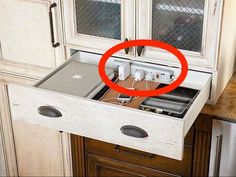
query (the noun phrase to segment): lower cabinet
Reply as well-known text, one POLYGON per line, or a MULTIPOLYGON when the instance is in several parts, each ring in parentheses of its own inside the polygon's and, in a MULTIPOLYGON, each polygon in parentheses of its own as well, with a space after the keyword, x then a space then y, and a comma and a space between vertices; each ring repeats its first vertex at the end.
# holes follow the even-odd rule
POLYGON ((70 156, 66 149, 70 150, 70 147, 66 147, 68 143, 66 142, 68 134, 64 133, 51 129, 46 128, 36 125, 32 125, 22 121, 16 121, 11 119, 8 101, 8 83, 17 83, 32 84, 34 81, 30 79, 27 79, 10 75, 5 75, 1 74, 0 77, 0 176, 70 176, 70 160, 70 156))
POLYGON ((208 176, 211 136, 212 118, 201 113, 193 126, 185 137, 184 156, 183 160, 181 161, 176 160, 148 153, 132 149, 104 142, 74 135, 71 135, 71 146, 72 154, 73 176, 101 177, 106 176, 156 176, 208 176))
POLYGON ((86 154, 87 174, 88 177, 95 177, 99 176, 104 177, 109 177, 113 176, 122 177, 131 176, 135 177, 142 176, 168 176, 172 177, 176 176, 176 175, 149 168, 144 167, 129 163, 113 159, 100 156, 87 153, 86 154))
POLYGON ((58 132, 54 130, 34 125, 29 124, 19 121, 13 121, 13 129, 14 135, 16 156, 17 160, 17 164, 18 172, 19 176, 64 176, 63 158, 62 145, 62 135, 58 132))

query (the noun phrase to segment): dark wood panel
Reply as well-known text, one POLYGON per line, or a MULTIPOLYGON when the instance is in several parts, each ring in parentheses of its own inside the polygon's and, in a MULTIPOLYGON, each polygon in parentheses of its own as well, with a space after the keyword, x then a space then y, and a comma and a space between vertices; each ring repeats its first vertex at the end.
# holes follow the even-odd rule
POLYGON ((185 146, 184 153, 184 157, 182 161, 180 161, 148 153, 128 148, 120 146, 118 147, 119 149, 117 150, 117 146, 113 144, 91 139, 85 138, 85 151, 89 153, 91 153, 110 158, 125 162, 126 162, 138 165, 163 171, 175 174, 182 176, 190 176, 191 174, 192 158, 192 147, 190 146, 185 146))
POLYGON ((185 146, 186 145, 192 146, 193 145, 194 131, 194 127, 193 125, 185 137, 184 142, 185 146))
POLYGON ((164 176, 173 177, 177 175, 175 175, 148 168, 143 167, 128 163, 100 156, 87 153, 86 154, 87 171, 88 177, 109 177, 113 176, 120 177, 139 177, 143 176, 150 177, 158 176, 159 177, 166 177, 164 176))
POLYGON ((84 142, 83 137, 78 136, 74 135, 71 134, 71 146, 72 160, 73 176, 78 177, 82 177, 86 176, 85 169, 85 158, 84 153, 85 155, 84 148, 84 142))
POLYGON ((211 146, 212 126, 213 117, 212 117, 208 115, 200 114, 198 118, 195 123, 194 142, 194 151, 192 172, 192 176, 203 177, 208 176, 209 170, 210 150, 211 146))

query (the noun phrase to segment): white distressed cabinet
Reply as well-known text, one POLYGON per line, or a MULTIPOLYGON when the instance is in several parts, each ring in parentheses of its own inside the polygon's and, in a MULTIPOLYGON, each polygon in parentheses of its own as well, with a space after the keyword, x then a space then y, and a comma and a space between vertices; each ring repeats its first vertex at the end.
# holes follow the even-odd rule
MULTIPOLYGON (((31 123, 40 125, 58 130, 62 130, 66 132, 101 140, 112 143, 121 145, 181 160, 183 156, 183 146, 184 138, 190 128, 206 102, 214 95, 216 91, 220 94, 221 91, 216 90, 217 80, 221 77, 216 74, 221 73, 225 73, 224 80, 227 81, 232 73, 232 67, 226 68, 229 63, 225 60, 223 61, 215 56, 206 56, 207 60, 213 60, 215 64, 218 62, 224 63, 223 67, 211 68, 203 64, 194 70, 189 70, 188 75, 182 86, 199 90, 199 92, 182 120, 171 116, 165 116, 103 103, 87 98, 78 97, 72 94, 67 94, 62 91, 64 87, 70 87, 70 85, 59 86, 57 82, 54 90, 46 87, 41 88, 39 84, 33 88, 11 85, 9 87, 10 104, 13 120, 22 120, 31 123), (123 135, 120 130, 123 126, 133 125, 145 130, 149 136, 147 138, 135 139, 123 135), (57 119, 52 117, 39 114, 39 110, 46 107, 46 112, 60 112, 57 119)), ((73 1, 62 1, 66 44, 68 48, 73 48, 74 45, 83 50, 79 43, 83 44, 82 35, 89 39, 93 36, 102 37, 110 40, 103 28, 95 30, 91 27, 95 22, 89 25, 90 20, 83 21, 84 16, 80 14, 87 12, 82 9, 75 11, 82 7, 90 9, 94 7, 86 3, 99 3, 96 5, 104 5, 104 1, 89 1, 77 0, 73 1), (72 45, 67 45, 69 40, 72 45)), ((194 8, 188 5, 181 5, 183 12, 182 16, 186 17, 186 11, 193 13, 198 12, 202 19, 202 36, 198 34, 199 41, 195 41, 199 45, 194 49, 188 48, 189 52, 201 53, 205 50, 202 43, 205 40, 204 35, 204 23, 216 23, 218 27, 221 23, 221 12, 233 14, 233 8, 228 8, 236 4, 231 1, 225 1, 223 12, 223 0, 216 0, 214 4, 201 0, 199 7, 194 8)), ((47 83, 48 79, 74 62, 78 62, 82 61, 87 62, 98 62, 101 57, 99 54, 90 54, 82 52, 78 52, 73 59, 62 65, 46 77, 40 83, 47 83)), ((169 5, 158 4, 161 1, 144 1, 149 3, 139 7, 144 11, 138 12, 135 5, 133 8, 139 15, 145 15, 145 11, 151 13, 151 10, 145 10, 146 5, 153 7, 153 3, 157 3, 160 7, 158 7, 154 4, 154 12, 156 7, 162 12, 164 7, 171 7, 171 9, 167 9, 168 13, 177 13, 177 17, 180 10, 178 4, 169 5)), ((181 69, 175 66, 173 61, 170 65, 160 66, 157 57, 161 56, 163 52, 157 52, 156 56, 148 66, 151 67, 161 67, 172 70, 176 79, 179 76, 181 69)), ((217 35, 213 36, 213 41, 207 41, 213 46, 209 47, 216 52, 221 52, 217 46, 225 38, 225 26, 229 25, 225 22, 221 27, 222 34, 220 39, 217 35)), ((143 60, 138 57, 134 57, 132 62, 139 62, 139 65, 144 65, 143 60)), ((117 7, 117 1, 109 1, 108 5, 113 7, 114 3, 117 7)), ((187 56, 187 58, 191 68, 195 66, 187 56)), ((128 55, 126 59, 118 59, 115 60, 130 61, 128 55)), ((200 56, 196 59, 200 61, 205 61, 200 56)), ((232 66, 233 58, 228 58, 232 66)), ((139 18, 137 18, 135 23, 140 23, 139 18)), ((140 30, 134 34, 142 34, 140 30)), ((236 33, 235 27, 231 32, 236 33)), ((117 38, 113 33, 112 39, 117 38)), ((142 2, 135 1, 136 5, 142 2)), ((223 17, 228 20, 227 14, 223 17)), ((233 43, 228 46, 233 48, 233 43)), ((98 50, 101 45, 96 45, 98 50)), ((187 0, 181 0, 183 4, 187 0)), ((195 0, 189 1, 195 4, 195 0)), ((99 18, 93 15, 91 18, 99 18)), ((149 19, 148 25, 152 24, 149 19)), ((188 44, 188 47, 194 47, 188 44)), ((88 44, 83 47, 88 47, 88 44)), ((98 12, 94 10, 94 13, 98 12)))
MULTIPOLYGON (((36 70, 40 68, 53 68, 62 62, 64 46, 69 54, 70 49, 79 50, 78 57, 64 64, 43 79, 41 83, 46 82, 52 76, 72 61, 97 63, 105 51, 114 45, 126 40, 143 39, 158 39, 163 41, 171 33, 171 29, 183 22, 202 24, 191 31, 188 27, 185 31, 197 32, 196 39, 192 37, 197 46, 193 47, 192 45, 184 46, 170 42, 182 51, 185 55, 190 67, 189 74, 182 86, 196 89, 200 91, 184 118, 180 119, 170 116, 164 116, 156 114, 109 104, 86 98, 78 97, 72 94, 66 94, 61 91, 44 88, 40 88, 40 84, 33 87, 12 83, 2 86, 5 107, 0 112, 10 117, 9 107, 5 105, 9 97, 15 143, 18 168, 20 175, 52 175, 70 174, 70 145, 69 138, 60 134, 59 131, 63 131, 141 150, 180 160, 183 156, 184 137, 207 101, 215 103, 232 75, 236 43, 232 38, 236 33, 236 25, 234 21, 236 4, 236 0, 183 0, 179 1, 155 0, 59 0, 52 1, 48 0, 0 0, 0 39, 1 57, 0 69, 10 63, 18 66, 26 72, 24 66, 31 66, 36 70), (120 131, 120 127, 131 124, 141 128, 148 133, 149 138, 137 139, 123 135, 120 131), (60 42, 60 47, 53 48, 51 43, 50 26, 48 14, 50 6, 56 1, 57 6, 52 8, 55 42, 60 42), (40 115, 37 110, 43 106, 56 109, 62 114, 58 119, 40 115), (33 163, 37 165, 28 170, 30 158, 34 159, 33 163), (173 17, 185 16, 184 21, 182 18, 174 20, 173 17), (23 136, 25 141, 30 140, 26 143, 21 142, 23 136), (49 130, 40 126, 56 129, 49 130), (57 158, 56 163, 51 159, 57 158), (35 149, 28 149, 30 145, 35 149), (51 154, 50 149, 54 150, 51 154)), ((163 67, 172 68, 177 76, 180 71, 179 65, 174 58, 164 51, 147 47, 141 48, 140 53, 135 47, 128 50, 123 50, 114 55, 124 58, 121 61, 141 62, 144 66, 148 61, 151 67, 155 67, 159 64, 163 67)), ((176 40, 182 40, 185 34, 177 35, 176 40)), ((13 152, 14 146, 8 146, 13 152)), ((9 73, 15 73, 13 69, 9 73)), ((12 167, 12 171, 18 171, 12 167)))
MULTIPOLYGON (((223 7, 223 0, 186 0, 176 1, 154 0, 108 0, 104 1, 100 0, 93 0, 89 1, 83 0, 75 0, 71 1, 63 1, 64 24, 66 44, 73 47, 83 50, 103 52, 119 42, 125 41, 126 37, 128 40, 143 39, 149 39, 162 41, 172 45, 181 50, 185 55, 191 68, 202 67, 214 70, 216 66, 217 50, 220 31, 222 7, 223 7)), ((121 51, 116 55, 139 60, 162 64, 178 65, 178 60, 169 53, 156 48, 144 47, 145 49, 138 51, 137 47, 129 50, 128 55, 123 55, 125 51, 121 51)))
MULTIPOLYGON (((179 49, 186 57, 190 69, 195 70, 212 73, 212 91, 210 96, 209 103, 215 104, 232 75, 233 71, 235 56, 234 50, 236 45, 232 38, 236 33, 236 26, 232 18, 236 16, 234 8, 236 1, 232 0, 182 0, 178 1, 160 0, 132 0, 126 1, 108 0, 104 1, 100 0, 92 0, 88 1, 80 0, 75 0, 71 1, 62 1, 62 9, 63 13, 62 18, 65 31, 65 44, 68 48, 91 52, 95 52, 101 54, 113 45, 125 40, 146 39, 159 40, 172 45, 179 49), (120 4, 120 14, 118 15, 113 12, 113 8, 119 6, 116 4, 120 4), (116 24, 116 30, 110 30, 121 16, 121 26, 116 24), (114 32, 113 37, 108 38, 108 31, 114 32), (115 22, 110 24, 108 29, 106 25, 109 20, 115 22), (113 41, 116 35, 120 37, 119 40, 113 41), (106 10, 102 9, 107 6, 106 10), (104 15, 108 15, 105 19, 104 15)), ((180 67, 179 61, 171 54, 160 49, 144 46, 137 46, 129 49, 128 54, 123 50, 113 56, 124 57, 131 60, 154 63, 176 67, 180 67)))
POLYGON ((1 0, 0 3, 0 52, 2 56, 2 64, 9 63, 23 65, 23 66, 28 65, 37 67, 48 68, 53 68, 57 65, 61 63, 63 58, 62 52, 62 36, 60 14, 60 5, 58 0, 57 2, 57 6, 52 9, 52 17, 53 24, 51 28, 50 26, 49 13, 50 5, 54 2, 50 0, 1 0), (60 46, 56 47, 52 47, 51 40, 51 36, 50 31, 52 27, 54 32, 55 42, 61 42, 60 46))
POLYGON ((63 144, 67 142, 63 140, 66 135, 55 130, 44 128, 40 126, 33 126, 23 122, 12 121, 9 110, 8 97, 8 92, 7 83, 14 83, 31 84, 36 81, 31 78, 40 78, 64 61, 64 53, 61 18, 60 1, 44 0, 1 0, 0 3, 0 122, 0 136, 2 137, 0 141, 0 162, 0 176, 59 176, 70 175, 65 165, 68 160, 63 155, 68 151, 63 151, 63 144), (50 27, 50 20, 49 15, 50 7, 54 2, 58 6, 51 8, 52 14, 53 28, 50 27), (51 29, 53 30, 55 43, 59 42, 61 46, 55 47, 52 46, 51 37, 51 29))
MULTIPOLYGON (((0 106, 1 123, 2 123, 0 135, 3 137, 2 141, 4 153, 3 157, 5 157, 4 161, 0 163, 7 166, 6 167, 5 175, 10 176, 62 176, 71 175, 70 170, 70 156, 68 150, 68 142, 67 134, 54 130, 42 127, 38 125, 27 124, 26 122, 18 121, 12 121, 11 116, 9 111, 8 92, 8 83, 19 83, 27 85, 31 85, 36 80, 32 79, 28 79, 18 76, 12 76, 8 74, 1 73, 0 78, 3 82, 0 82, 0 106)), ((1 166, 1 168, 4 169, 4 166, 1 166)))

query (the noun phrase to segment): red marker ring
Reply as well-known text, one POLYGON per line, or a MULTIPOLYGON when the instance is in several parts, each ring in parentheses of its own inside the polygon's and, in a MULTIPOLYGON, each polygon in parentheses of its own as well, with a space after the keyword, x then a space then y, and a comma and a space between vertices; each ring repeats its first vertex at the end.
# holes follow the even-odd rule
POLYGON ((104 54, 100 60, 98 67, 99 73, 101 78, 106 85, 112 89, 120 93, 122 93, 131 96, 137 96, 144 97, 157 96, 171 91, 178 87, 185 79, 187 75, 188 71, 188 64, 186 59, 184 55, 176 48, 170 45, 163 42, 151 40, 132 40, 134 41, 129 41, 121 43, 111 48, 107 51, 104 54), (160 48, 165 50, 171 53, 177 57, 181 64, 181 72, 179 76, 174 82, 169 85, 159 89, 146 91, 147 90, 130 90, 120 86, 110 80, 106 74, 105 70, 105 66, 108 59, 115 53, 123 49, 131 47, 135 47, 133 46, 148 46, 160 48))

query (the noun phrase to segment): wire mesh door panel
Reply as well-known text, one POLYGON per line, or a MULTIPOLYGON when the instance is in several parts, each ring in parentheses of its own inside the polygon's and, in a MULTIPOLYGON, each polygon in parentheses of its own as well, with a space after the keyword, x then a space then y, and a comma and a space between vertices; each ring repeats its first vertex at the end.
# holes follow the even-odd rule
POLYGON ((202 44, 204 20, 205 0, 152 0, 152 40, 159 40, 165 42, 174 46, 179 49, 196 52, 202 52, 202 44))
POLYGON ((121 40, 121 0, 75 0, 76 15, 77 33, 82 34, 95 36, 114 39, 121 40))

